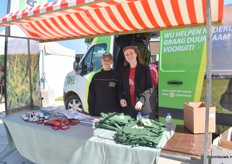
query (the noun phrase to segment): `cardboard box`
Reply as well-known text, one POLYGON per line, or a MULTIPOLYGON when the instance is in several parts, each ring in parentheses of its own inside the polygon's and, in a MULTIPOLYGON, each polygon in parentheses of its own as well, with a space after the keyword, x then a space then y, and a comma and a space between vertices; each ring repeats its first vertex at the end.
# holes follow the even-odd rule
MULTIPOLYGON (((205 133, 205 120, 206 104, 203 102, 187 102, 189 103, 184 103, 184 126, 189 129, 192 133, 205 133)), ((209 113, 209 132, 211 133, 215 132, 215 126, 216 116, 215 111, 216 113, 216 108, 212 106, 210 106, 209 113)))
POLYGON ((221 135, 213 140, 213 145, 219 146, 230 150, 232 151, 232 127, 230 128, 226 131, 221 134, 219 134, 221 135))
POLYGON ((231 164, 232 162, 232 128, 229 129, 220 135, 220 136, 213 140, 213 144, 211 150, 211 157, 210 155, 211 160, 211 164, 223 163, 224 164, 231 164))

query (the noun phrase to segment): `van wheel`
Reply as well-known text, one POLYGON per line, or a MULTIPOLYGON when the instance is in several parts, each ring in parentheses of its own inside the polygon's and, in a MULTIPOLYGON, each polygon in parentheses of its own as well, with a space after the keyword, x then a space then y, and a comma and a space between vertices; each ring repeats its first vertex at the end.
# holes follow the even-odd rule
POLYGON ((72 95, 68 97, 65 102, 65 106, 66 110, 71 109, 81 112, 83 112, 83 107, 81 102, 78 96, 76 95, 72 95))

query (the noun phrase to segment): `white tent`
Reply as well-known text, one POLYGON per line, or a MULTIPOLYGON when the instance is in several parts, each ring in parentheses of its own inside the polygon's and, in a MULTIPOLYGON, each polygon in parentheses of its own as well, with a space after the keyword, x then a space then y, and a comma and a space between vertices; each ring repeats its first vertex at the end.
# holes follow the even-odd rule
POLYGON ((65 47, 55 42, 50 42, 46 43, 41 43, 40 46, 40 78, 44 79, 44 84, 42 81, 41 84, 41 89, 48 92, 53 98, 57 98, 63 96, 63 87, 64 81, 66 74, 72 70, 73 68, 73 63, 75 59, 75 50, 72 50, 65 47))

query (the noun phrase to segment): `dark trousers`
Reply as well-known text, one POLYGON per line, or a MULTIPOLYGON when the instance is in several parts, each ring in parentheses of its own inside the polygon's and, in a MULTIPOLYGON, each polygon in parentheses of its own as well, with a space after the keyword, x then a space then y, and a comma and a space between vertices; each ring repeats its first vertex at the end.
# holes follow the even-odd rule
POLYGON ((149 119, 153 119, 154 120, 159 121, 158 106, 158 88, 154 88, 152 93, 150 97, 150 103, 152 111, 149 117, 149 119))

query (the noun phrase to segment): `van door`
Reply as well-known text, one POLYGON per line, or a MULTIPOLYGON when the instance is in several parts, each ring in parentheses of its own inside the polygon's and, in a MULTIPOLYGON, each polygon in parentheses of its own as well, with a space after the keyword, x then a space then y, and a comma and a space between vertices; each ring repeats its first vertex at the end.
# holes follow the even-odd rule
MULTIPOLYGON (((171 113, 172 116, 177 119, 183 120, 183 108, 184 102, 188 102, 199 101, 202 89, 203 82, 206 65, 206 49, 205 45, 206 37, 206 32, 205 28, 193 28, 189 29, 184 29, 165 31, 161 31, 160 53, 159 68, 159 113, 161 117, 164 117, 167 113, 171 113)), ((177 121, 176 124, 182 124, 184 121, 177 121)))

